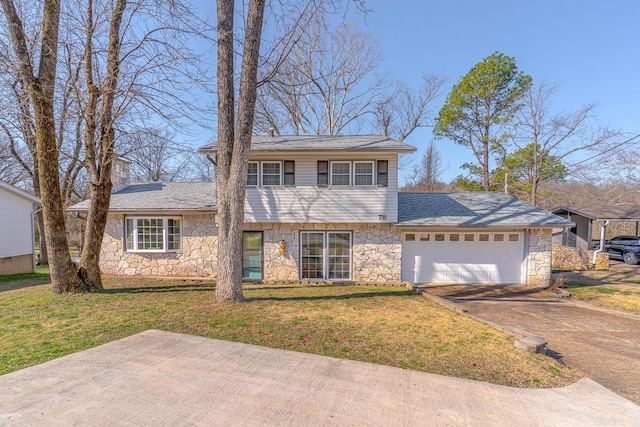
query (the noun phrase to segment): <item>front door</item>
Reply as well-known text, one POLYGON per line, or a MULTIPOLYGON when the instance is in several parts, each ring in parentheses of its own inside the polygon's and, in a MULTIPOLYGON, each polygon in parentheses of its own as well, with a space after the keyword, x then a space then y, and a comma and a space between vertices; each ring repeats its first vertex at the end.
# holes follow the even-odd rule
POLYGON ((263 280, 263 233, 259 231, 243 231, 243 255, 242 260, 243 264, 243 279, 254 280, 263 280))

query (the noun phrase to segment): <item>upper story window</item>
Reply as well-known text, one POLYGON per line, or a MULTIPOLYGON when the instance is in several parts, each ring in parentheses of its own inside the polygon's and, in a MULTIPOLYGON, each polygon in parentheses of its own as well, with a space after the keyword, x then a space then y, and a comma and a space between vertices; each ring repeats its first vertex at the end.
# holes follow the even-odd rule
POLYGON ((336 186, 347 186, 351 185, 351 162, 331 162, 331 185, 336 186))
POLYGON ((317 162, 317 185, 321 187, 324 186, 371 186, 388 187, 388 160, 368 161, 331 161, 321 160, 317 162))
POLYGON ((281 186, 281 162, 262 162, 262 186, 281 186))
POLYGON ((247 186, 257 186, 259 181, 259 163, 257 162, 250 162, 249 161, 248 166, 247 186))
POLYGON ((152 217, 127 217, 125 226, 126 246, 126 251, 149 252, 176 252, 181 250, 181 218, 152 217))
POLYGON ((354 185, 359 186, 372 186, 374 182, 374 171, 373 162, 354 162, 354 185))
POLYGON ((295 185, 295 161, 291 160, 285 160, 284 162, 276 161, 252 161, 248 163, 247 182, 247 186, 280 186, 282 185, 291 186, 295 185))

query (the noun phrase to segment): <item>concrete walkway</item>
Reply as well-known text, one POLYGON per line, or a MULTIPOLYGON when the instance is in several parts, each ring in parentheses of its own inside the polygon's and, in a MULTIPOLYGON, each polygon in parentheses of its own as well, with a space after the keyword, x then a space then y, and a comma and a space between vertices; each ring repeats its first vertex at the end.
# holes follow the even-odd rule
POLYGON ((130 337, 0 377, 0 425, 49 426, 153 426, 208 425, 359 426, 422 425, 437 426, 462 425, 485 426, 640 426, 640 407, 587 379, 561 389, 518 389, 365 363, 152 330, 130 337))
POLYGON ((548 348, 568 366, 584 372, 588 376, 609 389, 635 402, 640 404, 640 315, 605 309, 580 301, 553 298, 540 290, 522 285, 457 285, 433 284, 420 287, 429 293, 446 299, 476 318, 516 330, 522 329, 543 337, 548 341, 548 348))

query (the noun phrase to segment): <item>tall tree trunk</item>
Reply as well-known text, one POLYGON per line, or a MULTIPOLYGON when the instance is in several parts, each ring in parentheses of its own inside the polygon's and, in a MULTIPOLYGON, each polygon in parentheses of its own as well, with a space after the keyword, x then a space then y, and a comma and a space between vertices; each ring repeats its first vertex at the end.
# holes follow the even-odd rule
POLYGON ((0 0, 11 35, 13 48, 19 64, 19 70, 22 81, 28 89, 34 112, 36 134, 38 173, 42 203, 42 209, 46 243, 49 253, 52 290, 54 294, 80 292, 85 290, 84 286, 77 275, 69 253, 66 233, 65 218, 59 180, 59 167, 54 114, 54 97, 60 12, 60 2, 56 0, 45 0, 43 5, 42 36, 38 73, 36 78, 28 51, 23 26, 12 0, 0 0))
POLYGON ((93 57, 92 53, 93 23, 93 15, 92 0, 87 1, 87 34, 85 54, 85 68, 89 97, 85 112, 86 125, 85 140, 87 167, 90 179, 90 198, 86 221, 84 245, 78 273, 89 290, 102 290, 100 267, 100 252, 106 225, 112 187, 111 174, 114 154, 115 134, 113 127, 113 107, 118 80, 120 61, 120 27, 127 0, 117 0, 110 23, 109 43, 107 58, 107 72, 102 93, 93 82, 93 57), (95 141, 98 119, 101 125, 99 141, 95 141), (98 97, 102 96, 99 113, 97 109, 98 97))
POLYGON ((244 301, 242 287, 242 235, 246 187, 246 181, 257 90, 257 70, 265 4, 265 0, 250 0, 248 8, 240 81, 237 124, 234 115, 234 48, 233 27, 234 4, 233 0, 217 0, 218 31, 218 151, 217 155, 218 217, 218 277, 215 295, 218 302, 244 301))

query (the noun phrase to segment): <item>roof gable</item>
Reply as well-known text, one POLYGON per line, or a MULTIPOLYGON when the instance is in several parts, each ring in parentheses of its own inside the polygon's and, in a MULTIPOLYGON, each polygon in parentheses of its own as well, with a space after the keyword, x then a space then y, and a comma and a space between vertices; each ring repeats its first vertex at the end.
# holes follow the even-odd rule
MULTIPOLYGON (((341 151, 345 150, 362 151, 386 151, 402 153, 409 153, 414 152, 416 148, 408 144, 388 137, 375 135, 319 135, 315 136, 305 135, 295 135, 259 136, 252 136, 251 147, 251 152, 286 151, 341 151)), ((202 154, 215 154, 217 150, 217 140, 200 148, 199 151, 202 154)))
POLYGON ((399 215, 397 226, 463 227, 467 228, 480 227, 562 227, 573 226, 572 222, 544 210, 523 202, 514 197, 502 193, 490 192, 461 192, 459 193, 398 193, 399 215))
POLYGON ((39 206, 41 205, 41 199, 21 189, 2 180, 0 180, 0 188, 8 192, 24 199, 39 206))

